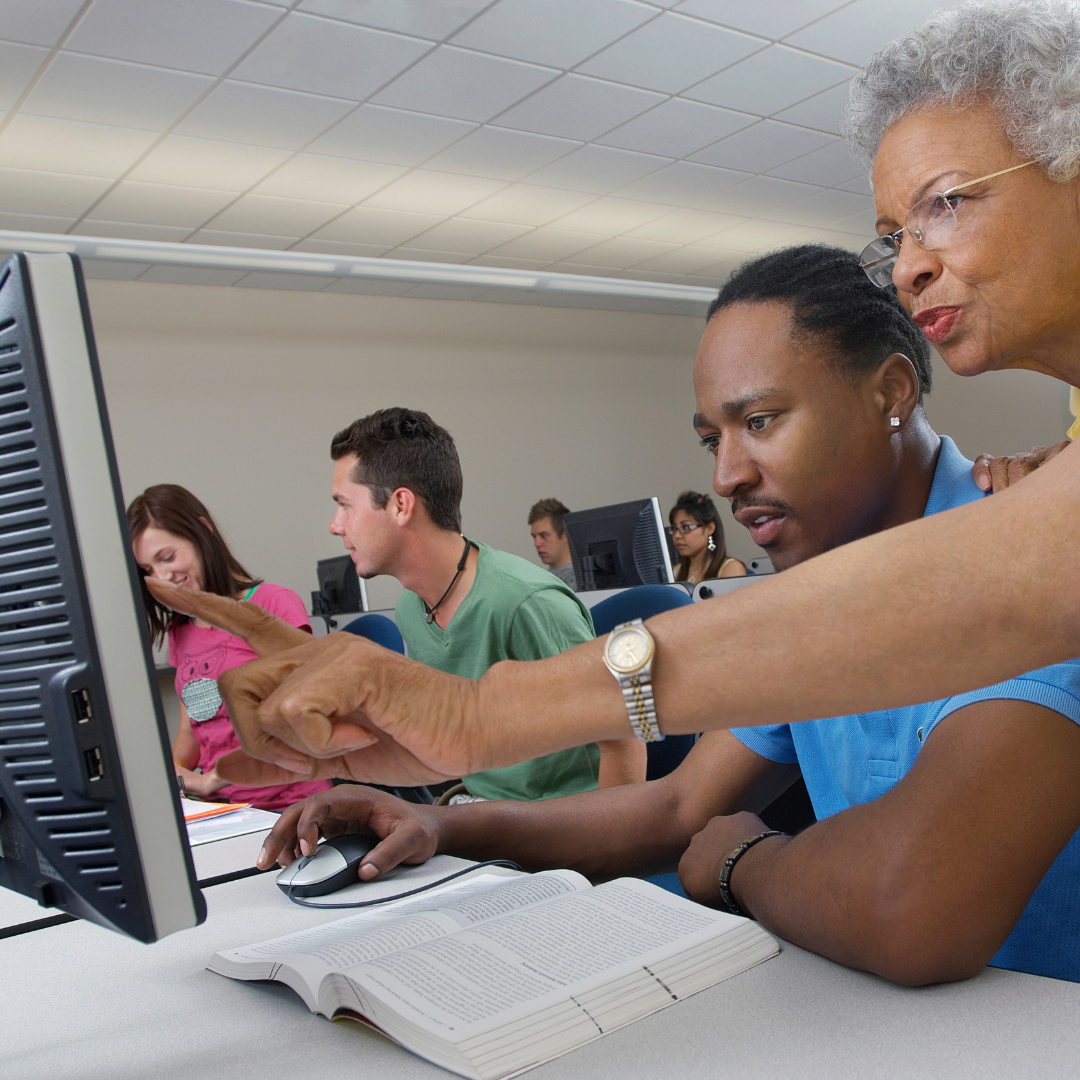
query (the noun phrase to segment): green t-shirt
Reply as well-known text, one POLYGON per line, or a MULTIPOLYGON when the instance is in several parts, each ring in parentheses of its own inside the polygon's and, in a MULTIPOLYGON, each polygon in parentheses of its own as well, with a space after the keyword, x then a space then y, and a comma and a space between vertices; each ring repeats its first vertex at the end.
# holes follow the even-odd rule
MULTIPOLYGON (((477 679, 500 660, 535 660, 555 655, 595 637, 589 610, 567 586, 545 568, 479 543, 475 582, 444 631, 435 622, 425 623, 423 602, 417 594, 405 590, 396 604, 396 621, 412 658, 447 673, 477 679)), ((462 778, 470 794, 488 799, 541 800, 597 788, 600 751, 595 743, 502 768, 484 771, 462 778)))

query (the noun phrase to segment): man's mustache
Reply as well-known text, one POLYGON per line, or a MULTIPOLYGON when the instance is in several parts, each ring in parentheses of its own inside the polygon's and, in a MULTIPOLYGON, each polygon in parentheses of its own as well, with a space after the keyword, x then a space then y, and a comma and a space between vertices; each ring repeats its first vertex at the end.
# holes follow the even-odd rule
POLYGON ((793 506, 780 499, 740 498, 736 497, 730 503, 732 513, 736 514, 743 510, 750 509, 765 511, 774 510, 790 516, 795 516, 793 506))

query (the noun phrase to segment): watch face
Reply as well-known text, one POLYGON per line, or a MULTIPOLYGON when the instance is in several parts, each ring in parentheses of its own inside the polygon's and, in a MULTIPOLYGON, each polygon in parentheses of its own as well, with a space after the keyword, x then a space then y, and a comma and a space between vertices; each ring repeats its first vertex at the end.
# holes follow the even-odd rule
POLYGON ((652 650, 652 642, 649 636, 639 628, 629 627, 618 632, 609 642, 606 653, 609 664, 617 671, 624 673, 630 673, 641 669, 650 658, 652 650))

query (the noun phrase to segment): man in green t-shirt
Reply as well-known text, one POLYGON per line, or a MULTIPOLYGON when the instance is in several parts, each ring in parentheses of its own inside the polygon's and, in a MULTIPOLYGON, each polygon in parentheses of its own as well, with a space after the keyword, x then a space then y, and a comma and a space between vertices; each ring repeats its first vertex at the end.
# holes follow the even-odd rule
MULTIPOLYGON (((391 407, 363 417, 333 438, 330 452, 335 464, 332 496, 338 507, 329 531, 341 536, 361 578, 392 575, 406 588, 396 606, 396 621, 412 658, 445 672, 476 679, 501 660, 536 660, 557 654, 595 637, 589 612, 572 590, 551 573, 517 556, 465 539, 461 531, 462 471, 452 436, 423 412, 391 407)), ((645 746, 633 738, 580 747, 462 778, 470 796, 486 799, 538 800, 645 779, 645 746)))

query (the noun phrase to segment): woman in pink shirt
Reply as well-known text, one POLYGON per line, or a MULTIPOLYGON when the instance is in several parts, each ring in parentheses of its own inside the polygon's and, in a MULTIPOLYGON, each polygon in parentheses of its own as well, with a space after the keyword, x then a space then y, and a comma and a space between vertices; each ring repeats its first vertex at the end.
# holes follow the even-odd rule
MULTIPOLYGON (((181 701, 179 730, 173 748, 176 770, 189 794, 251 803, 266 810, 279 810, 316 792, 330 788, 329 781, 302 782, 261 788, 249 788, 228 784, 215 773, 214 764, 224 754, 240 747, 216 683, 222 672, 255 659, 257 655, 242 639, 197 620, 168 610, 155 601, 143 585, 143 599, 155 645, 168 636, 170 664, 176 669, 175 687, 181 701)), ((150 487, 133 501, 126 512, 136 560, 144 575, 256 604, 294 626, 310 632, 307 613, 299 596, 291 590, 256 579, 233 557, 206 507, 182 486, 166 484, 150 487)))

